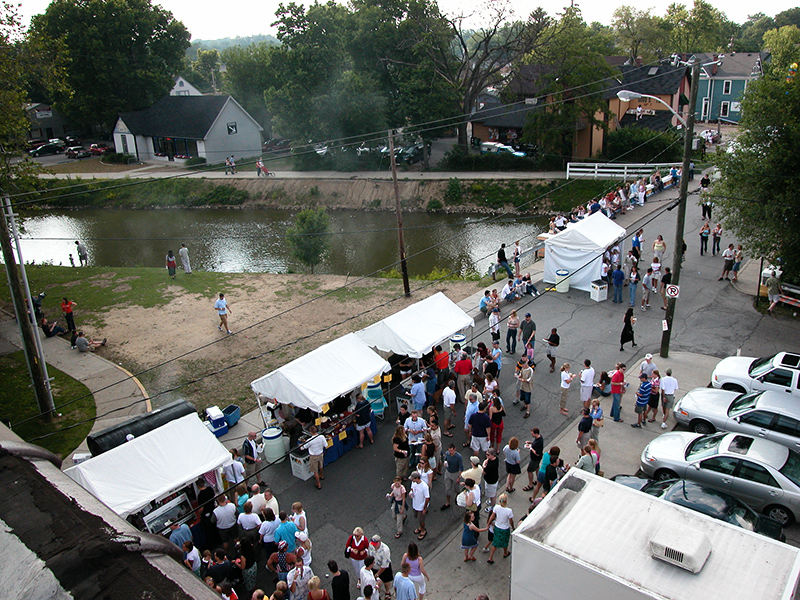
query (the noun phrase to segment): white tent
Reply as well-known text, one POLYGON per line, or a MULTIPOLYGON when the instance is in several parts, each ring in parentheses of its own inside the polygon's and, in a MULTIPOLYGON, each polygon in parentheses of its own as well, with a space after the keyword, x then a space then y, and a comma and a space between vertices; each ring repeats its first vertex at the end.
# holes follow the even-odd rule
POLYGON ((418 358, 431 351, 432 347, 465 328, 474 326, 474 319, 443 294, 439 292, 396 313, 356 333, 367 345, 382 351, 418 358))
POLYGON ((218 468, 230 460, 230 454, 194 413, 172 421, 93 458, 65 470, 66 474, 123 518, 139 510, 152 501, 198 478, 203 474, 218 468))
POLYGON ((349 392, 379 374, 390 370, 389 363, 373 351, 353 332, 322 346, 282 367, 251 382, 251 387, 256 394, 260 394, 268 398, 276 398, 279 402, 320 412, 324 405, 339 396, 349 392))
POLYGON ((597 212, 569 226, 563 231, 545 240, 544 283, 557 283, 556 270, 569 270, 570 288, 591 292, 591 282, 601 277, 602 256, 607 247, 622 239, 625 235, 625 229, 616 224, 601 213, 597 212))

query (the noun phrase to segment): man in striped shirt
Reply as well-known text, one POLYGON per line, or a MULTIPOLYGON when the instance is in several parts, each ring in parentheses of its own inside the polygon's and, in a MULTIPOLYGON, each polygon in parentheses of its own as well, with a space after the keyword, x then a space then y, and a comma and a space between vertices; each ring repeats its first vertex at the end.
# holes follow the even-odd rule
POLYGON ((636 398, 635 411, 637 415, 637 423, 630 425, 634 428, 641 428, 642 424, 646 425, 646 421, 644 418, 644 414, 648 407, 648 403, 652 387, 652 385, 646 373, 642 372, 639 377, 640 379, 640 385, 637 392, 636 398))

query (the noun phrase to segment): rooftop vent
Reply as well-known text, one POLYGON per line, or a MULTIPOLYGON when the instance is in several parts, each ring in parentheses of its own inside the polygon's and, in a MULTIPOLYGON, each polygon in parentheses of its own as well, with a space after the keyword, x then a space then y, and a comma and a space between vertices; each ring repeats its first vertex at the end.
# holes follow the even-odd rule
POLYGON ((652 557, 694 573, 698 573, 703 567, 711 551, 711 543, 705 534, 676 521, 664 523, 650 541, 650 548, 652 557))
POLYGON ((657 67, 651 67, 648 71, 648 76, 652 76, 658 74, 659 68, 657 67))

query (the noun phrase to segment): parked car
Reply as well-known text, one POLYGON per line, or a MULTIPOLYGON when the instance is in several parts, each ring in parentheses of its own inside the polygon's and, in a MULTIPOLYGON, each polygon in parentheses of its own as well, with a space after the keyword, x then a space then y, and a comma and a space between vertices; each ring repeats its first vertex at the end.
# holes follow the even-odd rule
POLYGON ((718 363, 712 373, 711 383, 712 387, 741 392, 763 390, 771 390, 785 393, 800 397, 800 355, 786 352, 779 352, 773 356, 761 358, 747 357, 728 357, 718 363))
POLYGON ((63 151, 68 145, 66 141, 62 139, 58 138, 52 138, 54 139, 49 139, 48 143, 53 144, 57 146, 63 151))
POLYGON ((74 158, 78 159, 92 156, 91 152, 82 146, 71 146, 66 151, 66 158, 74 158))
POLYGON ((399 156, 400 160, 405 163, 412 164, 422 161, 424 156, 424 147, 422 143, 418 143, 405 147, 401 152, 399 156))
POLYGON ((44 140, 36 138, 37 139, 31 139, 27 140, 28 149, 31 150, 35 149, 46 143, 44 140))
POLYGON ((491 153, 504 154, 511 154, 517 157, 524 157, 527 155, 523 152, 519 152, 510 146, 497 142, 483 142, 481 145, 481 154, 491 153))
POLYGON ((97 155, 110 154, 115 152, 115 148, 109 144, 105 142, 98 142, 90 145, 90 151, 93 155, 97 155))
POLYGON ((709 435, 686 432, 671 432, 662 435, 650 442, 644 449, 640 458, 641 469, 646 476, 659 480, 684 478, 699 482, 735 496, 754 509, 765 514, 785 526, 794 522, 800 514, 800 454, 774 442, 739 433, 720 433, 709 435))
POLYGON ((68 146, 77 146, 82 145, 80 139, 74 136, 70 135, 69 135, 65 137, 65 141, 68 146))
POLYGON ((731 495, 696 482, 683 479, 672 479, 661 481, 625 475, 616 475, 611 480, 626 486, 717 519, 780 541, 786 541, 781 524, 767 516, 758 514, 745 504, 731 495))
POLYGON ((62 147, 52 143, 46 143, 30 151, 30 156, 36 158, 47 155, 51 155, 59 153, 62 151, 62 147))
POLYGON ((710 434, 719 431, 739 432, 765 438, 784 445, 793 450, 800 451, 800 403, 794 398, 785 394, 770 391, 754 392, 743 394, 710 388, 698 388, 687 393, 675 406, 674 413, 676 420, 697 433, 710 434))

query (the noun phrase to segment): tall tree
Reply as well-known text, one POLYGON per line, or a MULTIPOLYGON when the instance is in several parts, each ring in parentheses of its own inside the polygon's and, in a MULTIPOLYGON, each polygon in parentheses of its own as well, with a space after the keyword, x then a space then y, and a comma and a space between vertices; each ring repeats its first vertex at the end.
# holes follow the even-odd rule
POLYGON ((235 97, 250 114, 267 130, 271 116, 268 111, 264 99, 264 90, 279 84, 272 61, 272 57, 278 46, 264 42, 250 45, 230 47, 223 51, 222 58, 227 70, 225 76, 223 89, 235 97))
POLYGON ((537 145, 545 154, 566 159, 573 156, 573 147, 577 127, 605 126, 601 115, 607 106, 602 93, 608 85, 603 79, 612 75, 613 71, 601 54, 592 48, 598 46, 592 41, 597 34, 583 20, 579 8, 566 8, 558 22, 554 22, 544 34, 549 40, 548 44, 525 58, 528 63, 539 65, 540 77, 536 82, 539 98, 546 99, 541 109, 531 112, 525 125, 523 141, 537 145))
POLYGON ((791 25, 771 30, 764 34, 764 47, 770 51, 772 56, 769 66, 769 69, 776 73, 782 73, 791 64, 800 61, 800 29, 794 25, 791 25))
POLYGON ((764 77, 749 84, 742 102, 743 115, 735 151, 721 156, 718 164, 722 178, 713 188, 713 199, 723 216, 725 225, 733 231, 751 255, 784 259, 784 271, 796 282, 800 271, 800 198, 796 192, 800 183, 800 173, 797 168, 797 158, 800 154, 800 80, 787 81, 787 71, 770 70, 764 77))
POLYGON ((665 19, 670 28, 670 51, 679 53, 708 52, 727 49, 735 29, 734 25, 727 18, 725 14, 704 0, 695 0, 692 9, 688 10, 685 5, 674 3, 668 7, 665 19))
POLYGON ((773 18, 760 12, 749 16, 747 21, 741 26, 734 40, 733 48, 735 51, 754 52, 760 51, 762 47, 763 36, 765 32, 775 28, 775 23, 773 18))
POLYGON ((643 11, 630 6, 623 5, 617 8, 613 14, 612 26, 619 46, 625 50, 631 62, 635 62, 638 57, 642 57, 646 62, 663 56, 667 47, 667 42, 669 31, 663 19, 650 14, 650 10, 643 11))
POLYGON ((324 208, 306 209, 297 214, 292 226, 287 229, 287 241, 294 256, 304 264, 308 266, 313 274, 315 266, 320 263, 328 247, 329 240, 327 236, 329 224, 329 218, 324 208))
POLYGON ((44 13, 34 17, 29 35, 46 44, 50 39, 63 43, 69 62, 66 68, 66 81, 71 93, 58 89, 51 90, 54 103, 61 111, 77 123, 86 126, 98 124, 110 129, 121 111, 144 109, 168 92, 181 65, 184 52, 189 46, 189 33, 182 23, 174 19, 171 13, 151 4, 150 0, 54 0, 44 13))

